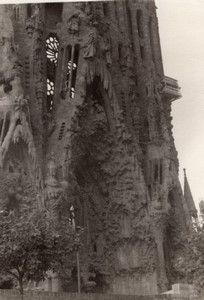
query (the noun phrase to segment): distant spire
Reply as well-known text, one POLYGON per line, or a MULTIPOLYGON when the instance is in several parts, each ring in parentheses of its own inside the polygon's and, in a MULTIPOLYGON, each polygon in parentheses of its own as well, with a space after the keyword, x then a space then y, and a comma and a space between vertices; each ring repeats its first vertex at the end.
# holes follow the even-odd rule
POLYGON ((185 168, 183 169, 184 173, 184 197, 186 201, 187 206, 190 214, 190 216, 195 217, 193 218, 197 217, 197 210, 195 206, 192 194, 190 188, 187 178, 186 174, 186 170, 185 168))

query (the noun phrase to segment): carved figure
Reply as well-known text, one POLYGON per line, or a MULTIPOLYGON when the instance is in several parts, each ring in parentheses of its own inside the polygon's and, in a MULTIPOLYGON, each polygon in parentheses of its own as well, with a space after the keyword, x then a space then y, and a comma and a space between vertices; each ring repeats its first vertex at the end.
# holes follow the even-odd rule
POLYGON ((33 4, 33 14, 31 18, 35 20, 35 29, 41 29, 42 23, 40 19, 40 5, 38 4, 33 4))
POLYGON ((86 50, 84 52, 84 56, 83 56, 85 59, 92 58, 95 56, 97 51, 99 47, 99 40, 98 31, 96 27, 94 27, 91 32, 90 32, 88 41, 86 45, 86 50))
POLYGON ((12 141, 15 143, 21 138, 25 141, 28 146, 29 152, 34 159, 35 155, 35 150, 33 138, 29 122, 30 117, 26 99, 24 99, 23 94, 20 78, 18 75, 18 68, 16 68, 14 74, 15 72, 14 79, 10 78, 10 82, 12 89, 9 94, 5 94, 5 96, 2 100, 0 110, 2 112, 4 112, 3 117, 3 125, 1 129, 0 146, 0 163, 3 167, 5 156, 8 151, 10 145, 12 141), (10 121, 9 128, 6 129, 5 125, 8 117, 10 121), (17 124, 17 122, 18 121, 21 123, 17 124))
POLYGON ((57 168, 53 153, 49 156, 49 160, 47 168, 47 176, 45 180, 45 186, 46 186, 43 192, 42 197, 43 197, 42 202, 44 205, 44 207, 51 218, 53 218, 53 221, 58 219, 58 213, 57 208, 62 198, 63 194, 62 190, 57 179, 57 168))
POLYGON ((33 35, 34 30, 35 26, 34 19, 32 18, 28 18, 30 19, 26 19, 26 29, 29 37, 30 39, 33 35))
POLYGON ((106 23, 103 24, 102 31, 103 29, 102 34, 103 38, 101 40, 101 47, 103 52, 105 56, 107 66, 110 67, 112 65, 111 52, 111 40, 109 34, 110 24, 106 22, 106 23))
POLYGON ((64 85, 60 93, 60 94, 63 100, 64 99, 65 99, 67 94, 69 91, 69 84, 68 86, 69 81, 67 79, 64 83, 64 85))
POLYGON ((74 35, 78 35, 79 33, 80 19, 78 14, 75 14, 71 16, 68 21, 68 29, 69 33, 73 34, 74 35))
POLYGON ((54 156, 53 152, 48 159, 47 171, 47 175, 45 181, 45 188, 42 193, 41 197, 41 202, 43 206, 46 210, 49 215, 50 218, 53 218, 53 221, 58 221, 59 215, 59 207, 62 202, 62 201, 66 201, 66 195, 68 183, 66 182, 64 171, 63 174, 63 178, 62 182, 59 182, 57 174, 57 167, 56 162, 54 156))
POLYGON ((16 74, 17 69, 16 67, 18 64, 18 60, 16 50, 13 44, 11 39, 3 37, 2 36, 1 45, 2 45, 0 49, 0 82, 2 83, 11 82, 14 78, 16 74))
POLYGON ((93 28, 90 33, 88 41, 85 47, 86 47, 85 51, 84 52, 84 56, 82 56, 86 59, 90 59, 96 56, 96 55, 100 57, 100 56, 104 56, 106 61, 107 66, 109 67, 112 63, 110 52, 111 47, 109 42, 108 38, 105 38, 105 39, 101 36, 99 34, 97 27, 93 27, 93 28))
POLYGON ((51 136, 54 130, 55 130, 56 124, 56 123, 51 113, 46 113, 48 114, 44 114, 43 117, 43 122, 46 133, 49 136, 51 136))
POLYGON ((53 187, 58 186, 58 182, 56 178, 57 174, 57 169, 56 164, 54 158, 54 154, 52 153, 49 159, 48 168, 48 173, 46 181, 46 185, 51 186, 49 187, 53 187))

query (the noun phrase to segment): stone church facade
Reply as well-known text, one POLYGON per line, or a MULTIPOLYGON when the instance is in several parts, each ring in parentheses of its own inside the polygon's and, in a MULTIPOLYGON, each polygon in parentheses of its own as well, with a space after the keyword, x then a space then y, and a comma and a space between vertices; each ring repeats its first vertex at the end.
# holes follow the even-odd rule
POLYGON ((0 117, 0 162, 3 170, 0 175, 1 185, 6 175, 20 169, 32 183, 36 195, 35 199, 40 205, 45 206, 53 218, 57 217, 57 203, 61 197, 74 211, 75 224, 85 229, 84 247, 81 252, 83 282, 88 285, 94 282, 93 291, 117 294, 156 294, 168 290, 175 278, 173 267, 173 261, 180 248, 179 238, 183 231, 187 230, 190 219, 196 213, 193 204, 185 201, 178 176, 178 160, 172 133, 171 107, 174 101, 181 97, 178 81, 164 75, 155 2, 151 0, 114 1, 5 5, 0 5, 0 117))

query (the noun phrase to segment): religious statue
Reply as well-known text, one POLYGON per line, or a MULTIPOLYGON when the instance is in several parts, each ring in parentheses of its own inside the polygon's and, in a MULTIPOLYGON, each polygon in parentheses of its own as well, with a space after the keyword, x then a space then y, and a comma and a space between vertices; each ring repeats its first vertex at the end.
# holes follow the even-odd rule
POLYGON ((90 32, 88 41, 86 45, 86 48, 84 52, 84 56, 82 56, 86 59, 90 59, 98 55, 98 57, 104 56, 107 66, 110 67, 112 63, 110 52, 111 48, 110 41, 108 38, 108 37, 103 38, 99 33, 99 31, 96 26, 98 24, 95 24, 95 28, 94 26, 91 32, 90 32))
POLYGON ((84 53, 84 56, 83 56, 85 59, 92 58, 94 57, 97 52, 97 51, 99 47, 99 38, 98 31, 96 27, 94 27, 91 32, 90 32, 88 41, 86 45, 86 49, 84 53))
POLYGON ((57 167, 56 163, 53 152, 49 158, 49 160, 47 168, 47 174, 45 182, 45 188, 42 194, 42 198, 41 202, 46 210, 50 218, 53 218, 53 221, 58 221, 59 217, 59 207, 61 203, 65 200, 66 196, 66 191, 67 185, 66 186, 65 181, 64 177, 62 182, 59 182, 58 178, 57 177, 57 167))
POLYGON ((80 21, 79 14, 75 14, 71 16, 68 20, 68 29, 69 33, 70 33, 74 35, 78 35, 79 31, 80 21))

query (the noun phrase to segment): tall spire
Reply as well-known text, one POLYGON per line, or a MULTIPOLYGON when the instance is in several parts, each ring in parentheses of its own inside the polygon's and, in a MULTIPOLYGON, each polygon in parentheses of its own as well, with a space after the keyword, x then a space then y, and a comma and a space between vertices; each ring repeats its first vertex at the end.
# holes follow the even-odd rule
POLYGON ((186 169, 183 169, 184 173, 184 196, 190 215, 190 216, 195 217, 197 217, 197 210, 195 206, 192 194, 190 188, 187 178, 186 173, 186 169))

